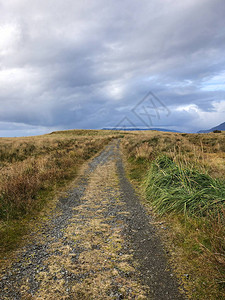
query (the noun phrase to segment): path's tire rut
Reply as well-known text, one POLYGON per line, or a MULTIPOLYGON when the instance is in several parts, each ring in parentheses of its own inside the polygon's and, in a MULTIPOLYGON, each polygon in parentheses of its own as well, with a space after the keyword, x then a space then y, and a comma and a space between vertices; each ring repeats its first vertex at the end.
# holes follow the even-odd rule
POLYGON ((166 299, 177 300, 185 299, 183 295, 179 291, 179 285, 169 265, 162 245, 154 227, 151 224, 151 217, 146 212, 132 186, 126 177, 121 157, 118 154, 117 165, 118 173, 120 181, 120 186, 127 209, 130 213, 130 216, 127 220, 127 225, 125 235, 129 237, 130 247, 134 249, 134 257, 139 263, 138 269, 141 274, 142 282, 150 288, 152 298, 165 300, 166 299))
POLYGON ((43 224, 37 224, 37 230, 30 235, 27 246, 17 251, 17 258, 3 268, 0 272, 0 299, 83 299, 175 299, 184 299, 179 292, 177 283, 168 267, 162 246, 154 230, 149 223, 149 218, 134 191, 125 176, 117 142, 112 142, 99 156, 92 160, 85 172, 76 183, 75 187, 69 191, 67 196, 59 200, 57 207, 43 224))

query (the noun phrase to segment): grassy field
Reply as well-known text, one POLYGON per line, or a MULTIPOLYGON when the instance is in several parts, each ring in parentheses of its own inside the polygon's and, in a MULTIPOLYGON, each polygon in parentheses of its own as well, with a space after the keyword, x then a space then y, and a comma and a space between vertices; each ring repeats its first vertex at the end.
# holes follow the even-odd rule
POLYGON ((0 138, 0 258, 15 249, 28 229, 33 217, 38 215, 54 198, 56 193, 67 186, 77 175, 83 163, 98 153, 111 140, 120 136, 122 148, 127 165, 128 175, 143 194, 143 198, 147 206, 153 213, 166 246, 170 254, 171 260, 193 299, 223 299, 225 283, 225 182, 225 132, 219 133, 202 134, 166 133, 154 131, 130 132, 86 130, 72 130, 53 133, 41 136, 20 138, 0 138))
POLYGON ((75 178, 82 164, 101 150, 113 138, 121 134, 116 132, 89 130, 70 130, 72 131, 55 132, 42 136, 18 138, 0 138, 0 167, 1 171, 0 178, 0 253, 3 255, 10 250, 15 248, 26 231, 32 217, 38 214, 54 196, 55 192, 64 187, 68 183, 75 178))
POLYGON ((152 209, 167 247, 171 255, 171 259, 176 269, 191 297, 195 299, 224 299, 225 277, 225 161, 225 133, 195 134, 163 133, 154 131, 134 133, 123 139, 122 146, 127 162, 129 178, 139 187, 148 206, 152 209))

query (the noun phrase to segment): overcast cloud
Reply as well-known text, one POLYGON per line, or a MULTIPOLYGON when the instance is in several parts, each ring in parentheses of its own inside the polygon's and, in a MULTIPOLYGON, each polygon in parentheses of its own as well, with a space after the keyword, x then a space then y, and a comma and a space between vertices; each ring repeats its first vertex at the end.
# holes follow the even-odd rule
POLYGON ((159 113, 151 112, 151 126, 161 127, 190 132, 210 128, 225 121, 225 0, 141 0, 108 1, 100 0, 90 1, 64 0, 8 0, 0 2, 0 136, 14 136, 38 134, 60 129, 114 127, 125 117, 137 126, 145 126, 141 119, 136 116, 132 110, 135 106, 149 91, 153 92, 167 109, 160 109, 159 113))

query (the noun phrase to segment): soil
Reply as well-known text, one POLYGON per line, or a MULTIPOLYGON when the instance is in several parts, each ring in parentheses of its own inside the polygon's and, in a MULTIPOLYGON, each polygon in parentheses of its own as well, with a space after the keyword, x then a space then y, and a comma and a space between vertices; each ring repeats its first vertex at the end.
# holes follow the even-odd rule
POLYGON ((146 211, 125 174, 119 146, 119 140, 112 142, 96 157, 88 164, 84 172, 65 196, 59 199, 57 205, 41 224, 35 224, 36 229, 28 236, 26 245, 17 251, 12 261, 7 260, 0 272, 0 299, 105 299, 174 299, 186 299, 183 290, 170 266, 157 230, 152 224, 152 218, 146 211))

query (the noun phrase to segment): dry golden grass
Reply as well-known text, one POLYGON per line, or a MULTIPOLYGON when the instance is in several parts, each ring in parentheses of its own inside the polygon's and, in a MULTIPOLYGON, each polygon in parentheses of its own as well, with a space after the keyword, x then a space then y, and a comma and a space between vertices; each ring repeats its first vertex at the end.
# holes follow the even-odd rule
POLYGON ((127 135, 122 144, 127 154, 130 158, 135 157, 136 159, 143 158, 151 161, 153 159, 160 153, 166 154, 183 163, 190 164, 206 168, 211 175, 217 178, 225 178, 225 132, 218 134, 213 133, 205 134, 196 134, 174 133, 151 131, 136 132, 135 134, 127 135))
POLYGON ((30 212, 37 203, 38 193, 40 190, 44 190, 48 188, 58 181, 67 179, 74 175, 78 166, 84 161, 92 156, 100 150, 109 141, 110 136, 84 136, 73 134, 75 135, 65 136, 55 134, 51 136, 34 137, 18 139, 2 139, 0 144, 1 162, 0 189, 0 218, 3 219, 15 218, 30 212))
MULTIPOLYGON (((171 230, 161 232, 165 236, 166 243, 171 251, 172 257, 178 272, 182 278, 193 299, 223 299, 224 295, 225 275, 225 228, 224 199, 218 207, 218 213, 212 212, 203 217, 191 216, 175 213, 168 213, 161 217, 155 212, 159 222, 164 221, 171 230), (184 272, 189 275, 188 279, 184 276, 184 272)), ((128 165, 128 172, 131 179, 142 188, 147 174, 153 160, 163 154, 172 158, 181 170, 188 169, 195 169, 203 173, 209 174, 213 178, 224 181, 225 175, 225 132, 220 133, 198 134, 186 134, 149 131, 151 132, 138 132, 128 135, 123 139, 122 146, 128 165)))
POLYGON ((82 130, 72 130, 74 131, 54 133, 46 135, 33 137, 15 138, 0 138, 0 167, 1 171, 0 178, 0 239, 1 243, 0 250, 12 248, 16 245, 16 242, 23 233, 24 229, 21 222, 24 218, 29 218, 34 214, 41 210, 45 204, 47 199, 52 197, 52 192, 64 185, 75 177, 82 163, 93 156, 99 151, 114 137, 118 135, 118 133, 82 130))

